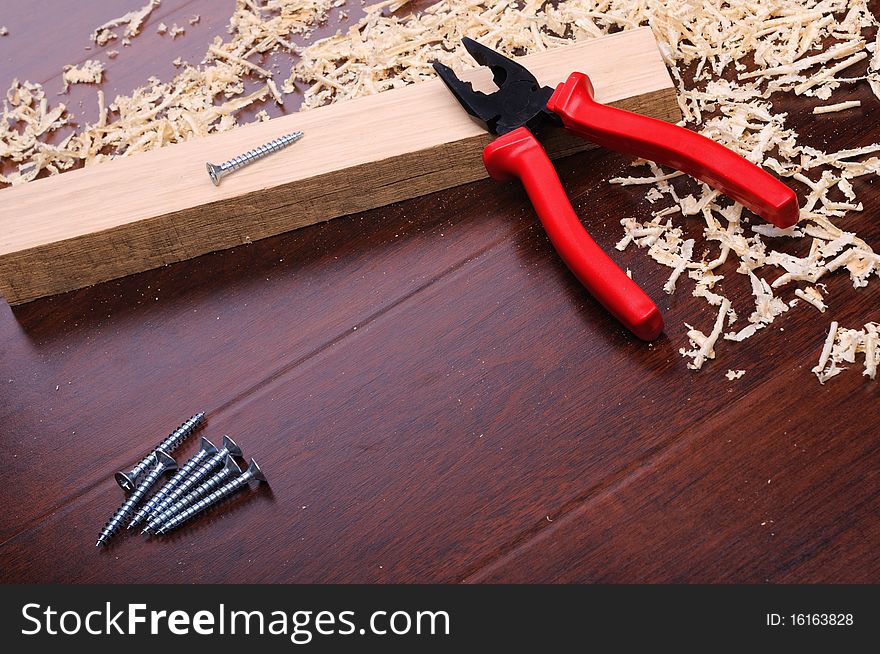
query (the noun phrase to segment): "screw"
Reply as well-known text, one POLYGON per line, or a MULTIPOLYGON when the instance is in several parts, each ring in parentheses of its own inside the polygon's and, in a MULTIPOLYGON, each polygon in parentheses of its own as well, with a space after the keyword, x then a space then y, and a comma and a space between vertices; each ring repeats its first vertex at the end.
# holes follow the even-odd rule
POLYGON ((151 455, 155 466, 143 479, 132 493, 106 524, 100 533, 96 545, 99 546, 106 543, 109 539, 119 528, 123 521, 131 515, 137 505, 155 483, 160 476, 167 471, 176 469, 177 465, 174 459, 162 450, 151 455))
POLYGON ((303 132, 297 131, 290 134, 282 136, 219 165, 208 163, 206 165, 208 173, 215 186, 219 185, 221 178, 229 173, 234 171, 287 146, 299 140, 303 136, 303 132))
POLYGON ((230 478, 241 474, 241 470, 233 458, 227 454, 225 466, 217 473, 206 480, 185 496, 167 508, 160 514, 153 514, 148 523, 143 530, 144 534, 153 532, 183 510, 224 483, 230 478))
POLYGON ((266 481, 265 477, 253 457, 246 471, 237 477, 218 488, 177 514, 159 528, 156 533, 160 535, 166 534, 179 526, 199 513, 216 504, 223 499, 248 485, 251 480, 266 481))
POLYGON ((186 421, 161 442, 145 457, 128 472, 115 472, 115 478, 120 487, 127 491, 134 488, 140 475, 152 465, 152 456, 159 451, 169 453, 175 450, 185 439, 189 437, 202 422, 205 415, 203 411, 190 418, 186 421))
POLYGON ((201 441, 200 450, 185 463, 166 484, 150 497, 148 501, 142 506, 134 516, 129 524, 128 529, 132 528, 143 521, 165 497, 205 459, 219 451, 207 438, 202 437, 201 441))
POLYGON ((210 474, 216 468, 222 464, 227 455, 236 456, 241 456, 241 448, 228 436, 224 436, 222 448, 205 460, 188 476, 184 479, 154 507, 150 515, 151 519, 163 512, 174 502, 190 491, 210 474))

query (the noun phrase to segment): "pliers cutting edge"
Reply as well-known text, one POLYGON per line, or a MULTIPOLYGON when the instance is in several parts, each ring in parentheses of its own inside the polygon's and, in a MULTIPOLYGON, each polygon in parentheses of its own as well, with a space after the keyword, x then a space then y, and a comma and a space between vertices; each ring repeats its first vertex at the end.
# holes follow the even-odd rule
POLYGON ((780 228, 788 228, 798 220, 799 208, 794 191, 768 173, 715 141, 676 125, 595 102, 593 86, 586 74, 575 72, 554 89, 540 86, 536 78, 524 67, 470 38, 463 38, 464 46, 478 64, 489 67, 498 90, 489 95, 473 89, 471 83, 459 80, 451 69, 437 61, 432 66, 467 112, 481 121, 489 132, 500 136, 483 150, 483 161, 491 177, 498 180, 520 178, 554 247, 572 272, 597 300, 638 338, 652 341, 663 332, 663 319, 657 307, 642 289, 619 268, 591 238, 576 215, 547 154, 532 132, 544 125, 556 125, 598 145, 673 167, 709 184, 780 228))

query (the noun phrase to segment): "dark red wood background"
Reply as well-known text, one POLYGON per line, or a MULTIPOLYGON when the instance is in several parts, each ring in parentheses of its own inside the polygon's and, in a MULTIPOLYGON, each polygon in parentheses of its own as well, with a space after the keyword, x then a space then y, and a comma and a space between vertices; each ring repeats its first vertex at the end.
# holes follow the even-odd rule
MULTIPOLYGON (((661 302, 669 333, 651 346, 635 341, 598 307, 556 258, 520 188, 484 181, 16 308, 0 305, 0 489, 0 574, 6 582, 369 582, 602 581, 877 582, 880 578, 880 381, 870 382, 855 367, 821 387, 811 373, 832 316, 850 327, 878 318, 878 282, 855 291, 844 274, 828 279, 830 313, 823 316, 802 304, 742 345, 721 343, 717 359, 695 374, 677 352, 686 342, 682 322, 710 326, 715 313, 684 290, 670 297, 660 291, 668 273, 633 249, 614 255, 661 302), (124 497, 111 477, 199 409, 209 412, 203 434, 217 442, 228 432, 263 466, 271 484, 237 498, 166 539, 119 536, 107 551, 94 548, 98 531, 124 497), (740 381, 724 379, 728 367, 748 370, 740 381)), ((143 1, 78 3, 74 12, 44 0, 5 7, 1 21, 11 32, 0 40, 0 85, 17 77, 45 83, 51 101, 64 100, 78 117, 95 118, 94 86, 80 86, 59 97, 61 67, 96 55, 85 48, 94 27, 143 1)), ((108 64, 107 96, 137 87, 151 74, 169 78, 177 55, 198 62, 211 37, 224 31, 233 2, 164 1, 129 48, 108 64), (158 22, 186 24, 187 34, 173 41, 154 32, 158 22)), ((598 150, 558 162, 563 181, 591 233, 608 248, 621 236, 620 218, 650 215, 640 189, 609 186, 609 176, 627 172, 628 158, 598 150)), ((807 142, 834 150, 880 141, 878 102, 862 87, 860 110, 813 118, 808 99, 783 105, 807 142)), ((880 192, 875 178, 857 182, 866 212, 841 222, 880 249, 880 192)), ((746 316, 750 297, 729 265, 727 292, 746 316)), ((195 452, 195 438, 180 456, 195 452)))

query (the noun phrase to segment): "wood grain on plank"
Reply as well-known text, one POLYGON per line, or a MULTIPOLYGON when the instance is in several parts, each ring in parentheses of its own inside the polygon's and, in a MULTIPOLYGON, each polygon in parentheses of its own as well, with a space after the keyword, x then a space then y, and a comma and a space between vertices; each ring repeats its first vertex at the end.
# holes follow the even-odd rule
MULTIPOLYGON (((422 195, 487 176, 479 152, 492 138, 465 113, 438 79, 293 115, 83 169, 1 191, 4 208, 0 221, 0 292, 13 305, 256 240, 317 222, 422 195), (203 168, 206 161, 218 163, 296 129, 306 133, 300 142, 236 172, 214 188, 203 168)), ((543 84, 555 85, 577 69, 591 74, 599 101, 667 120, 680 119, 672 84, 650 30, 646 27, 522 58, 543 84)), ((559 156, 590 147, 583 141, 557 133, 546 141, 552 155, 559 156)), ((491 88, 490 72, 485 67, 462 74, 479 88, 491 88)))

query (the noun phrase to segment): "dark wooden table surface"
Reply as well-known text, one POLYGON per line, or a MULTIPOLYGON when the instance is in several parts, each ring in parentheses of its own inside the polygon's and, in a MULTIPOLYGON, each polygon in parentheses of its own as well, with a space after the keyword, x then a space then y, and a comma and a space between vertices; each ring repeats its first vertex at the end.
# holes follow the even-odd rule
MULTIPOLYGON (((586 582, 595 581, 880 582, 880 386, 853 368, 821 387, 811 373, 831 318, 802 305, 747 342, 719 346, 718 358, 695 374, 677 351, 686 343, 684 322, 708 325, 715 314, 687 290, 668 297, 660 290, 668 274, 634 248, 615 255, 662 305, 668 333, 651 346, 634 340, 597 306, 555 256, 520 188, 484 181, 16 308, 0 305, 0 489, 0 576, 6 582, 586 582), (203 434, 216 442, 229 433, 260 462, 272 484, 243 495, 166 539, 119 536, 108 550, 95 549, 96 533, 124 497, 111 477, 199 409, 209 412, 203 434), (743 379, 727 381, 727 368, 747 369, 743 379)), ((0 84, 17 77, 45 83, 51 101, 64 100, 79 117, 94 118, 94 87, 81 85, 59 97, 61 67, 96 55, 85 49, 93 27, 143 1, 78 3, 75 12, 58 12, 59 2, 42 1, 4 7, 2 21, 11 32, 0 40, 0 84)), ((224 31, 233 2, 164 1, 137 39, 107 66, 106 93, 128 92, 152 74, 169 78, 177 55, 198 62, 212 36, 224 31), (184 23, 195 13, 202 21, 173 42, 154 33, 158 21, 184 23)), ((611 186, 605 180, 628 169, 627 157, 596 151, 561 160, 559 171, 579 214, 599 243, 608 248, 621 236, 620 217, 650 215, 641 190, 611 186)), ((815 119, 804 102, 783 106, 808 142, 826 148, 848 148, 880 140, 878 102, 862 87, 862 109, 815 119)), ((849 327, 880 318, 877 281, 855 291, 844 274, 829 278, 831 315, 849 327)), ((840 222, 880 248, 880 183, 864 178, 857 183, 866 212, 840 222)), ((748 290, 729 288, 736 304, 749 307, 748 290)), ((195 452, 195 438, 180 456, 195 452)))

